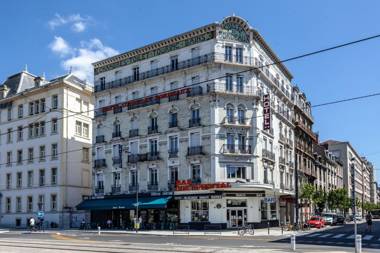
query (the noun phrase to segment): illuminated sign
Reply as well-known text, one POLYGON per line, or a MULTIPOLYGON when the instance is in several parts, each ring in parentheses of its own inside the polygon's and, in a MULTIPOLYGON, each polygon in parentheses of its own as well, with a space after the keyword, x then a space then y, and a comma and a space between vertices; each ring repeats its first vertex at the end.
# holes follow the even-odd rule
POLYGON ((264 130, 268 130, 271 129, 271 118, 270 101, 270 96, 269 94, 265 94, 263 97, 263 115, 264 119, 263 121, 264 127, 263 125, 264 130))
POLYGON ((180 180, 176 181, 176 191, 181 191, 200 190, 205 190, 219 188, 229 188, 231 187, 230 183, 223 182, 209 183, 193 183, 192 180, 180 180))

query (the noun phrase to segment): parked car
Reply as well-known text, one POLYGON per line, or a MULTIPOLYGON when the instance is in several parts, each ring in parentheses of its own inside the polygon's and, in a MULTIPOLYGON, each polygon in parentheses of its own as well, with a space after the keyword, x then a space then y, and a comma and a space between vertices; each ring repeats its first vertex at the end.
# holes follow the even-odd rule
MULTIPOLYGON (((355 217, 356 217, 356 221, 361 221, 362 220, 362 216, 360 214, 356 214, 355 217)), ((349 216, 350 221, 354 221, 354 216, 352 215, 349 216)))
POLYGON ((330 225, 335 225, 337 222, 337 215, 334 213, 322 213, 322 216, 325 221, 325 224, 330 225))
POLYGON ((337 215, 336 218, 336 224, 343 224, 343 226, 346 222, 346 218, 342 215, 337 215))
POLYGON ((308 221, 308 223, 310 227, 323 228, 325 225, 325 220, 320 216, 312 216, 308 221))

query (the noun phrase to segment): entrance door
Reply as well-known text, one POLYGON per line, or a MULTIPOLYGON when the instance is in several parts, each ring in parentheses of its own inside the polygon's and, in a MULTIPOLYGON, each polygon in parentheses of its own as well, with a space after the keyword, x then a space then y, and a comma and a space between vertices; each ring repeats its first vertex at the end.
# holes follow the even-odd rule
POLYGON ((234 208, 232 209, 227 209, 227 221, 230 228, 233 228, 244 227, 247 220, 246 221, 247 213, 247 209, 245 208, 234 208))

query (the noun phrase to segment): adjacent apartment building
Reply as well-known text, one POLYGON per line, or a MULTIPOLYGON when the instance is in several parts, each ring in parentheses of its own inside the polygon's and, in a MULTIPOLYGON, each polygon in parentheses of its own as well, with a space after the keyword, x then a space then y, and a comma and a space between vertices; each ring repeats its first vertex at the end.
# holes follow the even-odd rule
POLYGON ((266 225, 268 221, 272 224, 292 222, 294 195, 294 148, 293 93, 292 75, 282 63, 274 64, 280 60, 259 33, 240 17, 230 16, 217 23, 213 23, 113 57, 94 63, 96 111, 94 129, 94 197, 83 202, 78 208, 91 211, 92 220, 100 223, 112 218, 114 226, 127 227, 136 215, 136 206, 145 226, 163 228, 173 221, 182 225, 193 227, 217 226, 233 228, 249 224, 266 225), (140 201, 136 204, 136 190, 140 201))
POLYGON ((42 211, 44 215, 45 227, 69 227, 79 219, 75 207, 82 200, 82 196, 91 195, 91 154, 92 132, 93 89, 71 74, 48 81, 42 77, 23 71, 7 78, 0 87, 0 157, 1 225, 8 227, 26 227, 29 217, 37 217, 37 212, 42 211))

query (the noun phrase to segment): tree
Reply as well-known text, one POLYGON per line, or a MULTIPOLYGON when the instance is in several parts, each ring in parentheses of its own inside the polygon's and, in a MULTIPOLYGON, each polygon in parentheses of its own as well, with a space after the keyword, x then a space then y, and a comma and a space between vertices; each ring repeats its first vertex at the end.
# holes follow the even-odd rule
POLYGON ((315 191, 312 197, 312 199, 314 203, 316 206, 318 213, 322 213, 326 205, 327 199, 327 195, 324 191, 320 190, 316 190, 318 191, 315 191))
POLYGON ((303 199, 307 200, 310 203, 312 199, 315 189, 313 185, 308 183, 302 186, 301 193, 300 197, 303 199))

